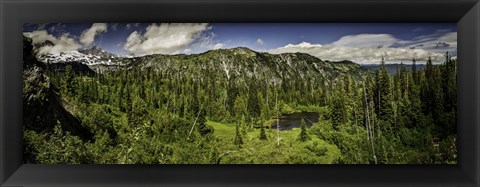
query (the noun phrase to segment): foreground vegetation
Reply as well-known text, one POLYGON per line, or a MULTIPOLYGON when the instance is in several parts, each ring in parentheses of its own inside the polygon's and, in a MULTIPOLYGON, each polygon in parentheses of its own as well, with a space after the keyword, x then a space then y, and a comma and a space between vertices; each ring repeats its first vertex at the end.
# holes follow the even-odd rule
MULTIPOLYGON (((324 76, 319 72, 309 76, 314 71, 306 70, 297 76, 282 76, 280 72, 268 71, 258 74, 253 71, 228 74, 214 68, 202 68, 208 60, 217 58, 215 51, 197 56, 176 56, 176 61, 167 61, 178 65, 181 69, 169 68, 161 69, 143 66, 141 62, 126 67, 94 74, 87 74, 75 70, 72 65, 66 65, 64 71, 56 71, 37 61, 32 56, 28 38, 24 40, 24 134, 25 144, 24 159, 25 163, 171 164, 243 163, 308 164, 352 163, 389 164, 414 163, 456 163, 456 61, 447 55, 444 65, 435 65, 429 60, 424 70, 408 69, 404 66, 394 75, 389 75, 384 66, 375 72, 358 69, 324 76), (269 128, 276 116, 297 111, 319 111, 319 121, 310 128, 303 127, 284 131, 269 128), (275 76, 284 79, 269 79, 275 76)), ((243 62, 255 70, 255 61, 251 62, 252 54, 266 62, 275 61, 276 57, 266 54, 249 53, 233 54, 220 50, 221 56, 243 62)), ((295 54, 292 62, 305 63, 310 67, 322 65, 316 58, 302 54, 295 54)), ((341 70, 346 64, 339 64, 341 70)))

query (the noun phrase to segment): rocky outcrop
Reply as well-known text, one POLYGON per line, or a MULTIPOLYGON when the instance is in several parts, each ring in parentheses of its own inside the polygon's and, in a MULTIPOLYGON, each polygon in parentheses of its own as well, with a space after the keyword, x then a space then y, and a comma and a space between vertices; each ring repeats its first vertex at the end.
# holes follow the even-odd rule
POLYGON ((60 97, 58 93, 58 89, 51 82, 45 71, 46 66, 42 63, 37 61, 34 54, 32 45, 29 39, 24 37, 23 42, 24 51, 23 53, 24 57, 23 84, 23 120, 24 128, 40 132, 51 131, 56 124, 60 124, 63 130, 69 132, 73 135, 79 136, 85 139, 91 139, 92 135, 86 128, 82 127, 80 121, 64 108, 60 97))

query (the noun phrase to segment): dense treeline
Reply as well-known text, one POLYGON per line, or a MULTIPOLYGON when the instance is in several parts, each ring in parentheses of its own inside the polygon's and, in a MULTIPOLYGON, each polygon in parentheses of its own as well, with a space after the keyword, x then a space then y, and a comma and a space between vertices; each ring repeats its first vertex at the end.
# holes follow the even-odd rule
POLYGON ((429 60, 425 69, 420 71, 402 66, 395 75, 389 75, 384 67, 374 72, 366 72, 362 79, 347 73, 327 80, 312 76, 294 77, 282 80, 268 79, 268 75, 227 75, 204 68, 187 68, 183 71, 132 66, 95 74, 84 74, 75 71, 68 65, 65 71, 45 70, 60 99, 63 107, 78 119, 80 127, 88 130, 92 137, 77 135, 64 128, 63 121, 57 121, 53 129, 42 130, 25 128, 25 162, 30 163, 227 163, 257 163, 266 161, 245 154, 257 155, 260 150, 286 159, 274 163, 456 163, 456 61, 447 54, 445 63, 436 66, 429 60), (302 127, 294 139, 282 134, 283 138, 270 127, 275 117, 294 111, 314 111, 320 113, 320 121, 308 130, 302 120, 302 127), (216 128, 208 124, 215 124, 217 128, 233 124, 231 137, 223 138, 222 133, 215 133, 216 128), (251 144, 270 144, 275 145, 267 150, 250 148, 251 144), (340 154, 334 153, 339 148, 340 154))
POLYGON ((342 150, 342 158, 337 161, 341 163, 456 163, 456 61, 447 54, 445 63, 434 66, 429 58, 425 70, 417 71, 414 58, 412 70, 408 69, 404 65, 392 76, 388 74, 383 61, 381 67, 378 71, 368 73, 362 82, 353 81, 347 76, 336 84, 330 102, 330 119, 315 126, 311 129, 314 133, 335 144, 342 150))

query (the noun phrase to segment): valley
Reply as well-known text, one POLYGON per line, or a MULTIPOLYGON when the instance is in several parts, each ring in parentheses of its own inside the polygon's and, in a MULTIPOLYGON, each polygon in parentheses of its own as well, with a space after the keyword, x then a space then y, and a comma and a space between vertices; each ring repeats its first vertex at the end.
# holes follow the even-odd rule
POLYGON ((446 55, 445 63, 434 65, 430 61, 417 69, 415 64, 409 66, 401 65, 395 67, 397 73, 390 73, 383 62, 374 68, 362 66, 351 61, 327 61, 305 53, 287 53, 275 54, 255 51, 245 47, 211 50, 197 54, 154 54, 135 57, 119 56, 107 52, 97 47, 58 54, 39 55, 30 38, 24 37, 24 80, 23 84, 24 114, 24 163, 43 164, 72 163, 103 164, 421 164, 456 163, 456 60, 446 55))

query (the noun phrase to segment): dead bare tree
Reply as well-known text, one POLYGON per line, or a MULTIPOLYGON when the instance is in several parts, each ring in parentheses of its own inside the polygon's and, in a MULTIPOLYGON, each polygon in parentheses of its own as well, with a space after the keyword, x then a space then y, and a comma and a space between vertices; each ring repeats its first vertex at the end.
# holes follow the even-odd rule
MULTIPOLYGON (((275 96, 275 102, 277 113, 277 121, 276 119, 277 123, 277 145, 278 147, 280 142, 279 131, 279 126, 278 111, 279 113, 278 108, 279 110, 278 105, 278 93, 274 92, 276 93, 275 96)), ((275 82, 274 84, 274 89, 275 87, 275 82)))
POLYGON ((367 140, 370 140, 371 144, 373 157, 375 162, 375 164, 377 164, 377 160, 375 150, 374 143, 374 139, 372 125, 370 124, 370 120, 369 109, 367 97, 365 85, 364 83, 364 91, 366 111, 366 117, 367 121, 366 125, 367 135, 367 140))

